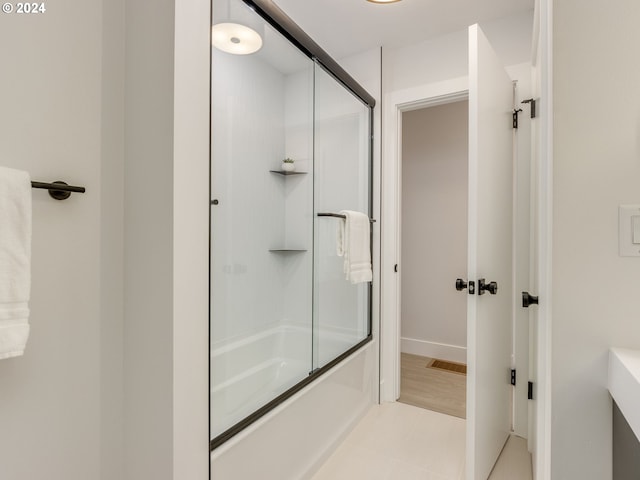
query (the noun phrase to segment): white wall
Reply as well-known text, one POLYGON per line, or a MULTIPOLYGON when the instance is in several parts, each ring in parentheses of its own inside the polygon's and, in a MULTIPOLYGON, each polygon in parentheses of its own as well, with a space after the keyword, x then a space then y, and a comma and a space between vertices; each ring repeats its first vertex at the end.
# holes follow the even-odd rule
POLYGON ((125 41, 125 1, 102 1, 103 24, 102 33, 102 92, 101 141, 102 147, 101 178, 101 258, 101 291, 100 295, 101 315, 100 335, 101 347, 101 370, 100 375, 103 386, 101 390, 101 478, 105 480, 123 478, 124 474, 123 456, 124 446, 123 404, 124 400, 123 378, 124 370, 123 331, 124 295, 123 278, 124 262, 124 130, 123 126, 125 75, 124 71, 125 41))
POLYGON ((174 2, 149 2, 101 1, 76 2, 61 0, 41 15, 0 15, 3 74, 0 79, 3 96, 0 118, 0 164, 30 172, 34 180, 45 181, 62 180, 87 187, 87 192, 59 203, 42 190, 34 191, 31 314, 32 335, 24 356, 0 362, 0 425, 0 477, 15 480, 49 478, 53 480, 139 478, 206 478, 208 449, 207 426, 207 231, 209 1, 201 0, 174 2), (174 39, 174 7, 179 30, 174 39), (129 263, 124 267, 125 241, 129 263), (126 327, 123 321, 125 305, 128 309, 126 327), (149 21, 148 11, 154 11, 154 22, 149 21), (125 193, 124 172, 129 174, 125 193), (125 237, 125 207, 128 230, 125 237))
POLYGON ((452 288, 456 278, 466 279, 467 259, 468 140, 468 101, 462 101, 402 113, 402 267, 401 271, 402 293, 401 347, 403 352, 432 356, 449 360, 466 362, 466 296, 452 288))
POLYGON ((554 108, 553 235, 552 405, 551 458, 553 479, 581 478, 606 480, 611 478, 611 400, 606 390, 607 374, 607 351, 610 346, 640 348, 640 335, 638 281, 640 277, 640 258, 618 257, 618 205, 624 203, 640 203, 640 145, 638 141, 640 102, 640 71, 635 60, 629 57, 629 45, 640 45, 640 32, 636 26, 640 15, 640 5, 634 0, 615 0, 604 6, 595 3, 571 0, 554 3, 553 29, 554 108))
POLYGON ((125 156, 125 259, 124 276, 125 298, 124 359, 125 479, 153 478, 158 479, 206 478, 208 467, 207 342, 208 278, 208 204, 209 84, 207 74, 209 63, 209 2, 204 0, 127 2, 126 21, 125 156))
POLYGON ((173 479, 206 480, 209 472, 208 391, 208 360, 209 356, 208 321, 208 282, 209 278, 208 253, 208 235, 209 191, 210 101, 210 32, 211 2, 207 0, 182 0, 175 5, 174 109, 174 199, 173 336, 173 479))
MULTIPOLYGON (((468 67, 468 52, 467 29, 413 45, 394 48, 383 48, 384 55, 383 64, 383 84, 385 92, 391 92, 467 75, 468 67)), ((533 18, 533 10, 490 22, 480 25, 504 65, 513 65, 530 61, 533 18)))
POLYGON ((149 2, 127 2, 126 17, 125 162, 125 244, 124 267, 125 298, 124 359, 125 370, 124 379, 125 465, 127 478, 142 478, 171 479, 173 467, 172 447, 173 309, 173 104, 173 45, 174 13, 172 0, 164 0, 153 4, 154 22, 148 22, 149 2))
MULTIPOLYGON (((13 480, 101 478, 101 448, 114 462, 104 472, 118 472, 117 452, 110 450, 119 428, 117 415, 112 415, 112 409, 118 410, 118 364, 104 364, 120 351, 117 341, 121 320, 117 315, 119 294, 113 290, 114 310, 103 309, 100 300, 102 280, 111 281, 108 275, 101 276, 102 261, 117 261, 117 247, 101 256, 102 212, 111 208, 102 203, 101 170, 112 168, 103 162, 104 144, 101 137, 102 94, 111 99, 111 92, 102 92, 102 2, 97 0, 82 2, 60 0, 39 15, 3 14, 0 18, 0 38, 2 109, 0 113, 0 165, 29 171, 33 180, 44 181, 64 180, 87 188, 87 193, 73 195, 66 201, 55 201, 43 190, 33 190, 32 285, 30 307, 31 334, 24 356, 0 361, 0 426, 0 477, 13 480), (113 418, 114 423, 103 429, 105 418, 113 418)), ((121 159, 116 151, 113 160, 115 170, 121 159)))

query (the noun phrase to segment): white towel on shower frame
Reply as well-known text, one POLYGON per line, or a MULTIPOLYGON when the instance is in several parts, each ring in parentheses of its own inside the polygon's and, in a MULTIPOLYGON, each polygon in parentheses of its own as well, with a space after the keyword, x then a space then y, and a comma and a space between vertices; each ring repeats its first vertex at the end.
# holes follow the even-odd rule
POLYGON ((31 277, 30 272, 32 214, 31 201, 31 185, 29 173, 0 166, 0 359, 18 356, 23 354, 29 334, 28 318, 29 314, 28 302, 30 294, 31 277))
POLYGON ((370 222, 369 218, 366 214, 356 211, 344 210, 339 213, 345 216, 345 220, 338 221, 337 242, 337 254, 344 257, 343 268, 346 278, 353 284, 372 281, 372 272, 370 244, 370 222))

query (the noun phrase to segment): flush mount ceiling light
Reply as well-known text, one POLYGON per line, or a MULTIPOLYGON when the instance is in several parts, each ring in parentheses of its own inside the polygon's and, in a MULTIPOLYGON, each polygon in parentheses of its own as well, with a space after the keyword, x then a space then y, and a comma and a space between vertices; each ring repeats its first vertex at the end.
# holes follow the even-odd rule
POLYGON ((391 3, 395 3, 400 1, 402 0, 366 0, 372 3, 384 4, 391 3))
POLYGON ((212 42, 215 47, 225 52, 240 55, 245 55, 253 53, 259 50, 262 46, 262 38, 257 32, 250 28, 240 24, 232 23, 220 23, 213 26, 212 31, 212 42))

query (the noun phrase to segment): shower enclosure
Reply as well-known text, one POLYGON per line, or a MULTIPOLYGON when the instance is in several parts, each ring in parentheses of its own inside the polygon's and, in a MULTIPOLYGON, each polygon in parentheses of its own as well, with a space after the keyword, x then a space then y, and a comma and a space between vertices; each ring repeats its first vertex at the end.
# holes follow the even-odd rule
POLYGON ((343 270, 343 258, 337 255, 336 238, 340 210, 354 210, 372 216, 372 120, 373 98, 281 12, 265 1, 213 0, 214 14, 212 61, 212 103, 210 321, 211 360, 210 369, 211 446, 213 450, 371 340, 371 283, 350 284, 343 270))

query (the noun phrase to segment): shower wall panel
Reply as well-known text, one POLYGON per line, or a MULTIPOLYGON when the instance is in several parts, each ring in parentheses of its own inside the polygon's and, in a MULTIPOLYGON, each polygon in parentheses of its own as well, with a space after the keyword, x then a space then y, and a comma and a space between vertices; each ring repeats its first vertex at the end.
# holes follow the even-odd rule
MULTIPOLYGON (((313 208, 313 117, 313 70, 310 62, 304 69, 287 74, 284 81, 285 131, 285 156, 294 160, 296 171, 304 173, 287 177, 283 183, 284 193, 284 244, 292 248, 306 249, 306 252, 285 256, 283 260, 285 269, 283 280, 283 306, 284 310, 283 321, 287 324, 311 329, 312 275, 311 246, 313 242, 313 220, 310 213, 313 208)), ((310 343, 307 360, 311 358, 310 343)))
POLYGON ((284 158, 284 78, 281 73, 257 57, 243 57, 221 53, 213 57, 212 198, 219 203, 212 207, 211 319, 212 341, 216 343, 246 335, 251 335, 279 321, 284 316, 281 296, 283 280, 282 264, 268 250, 270 245, 278 244, 284 228, 284 191, 277 186, 281 179, 269 174, 273 159, 284 158))

